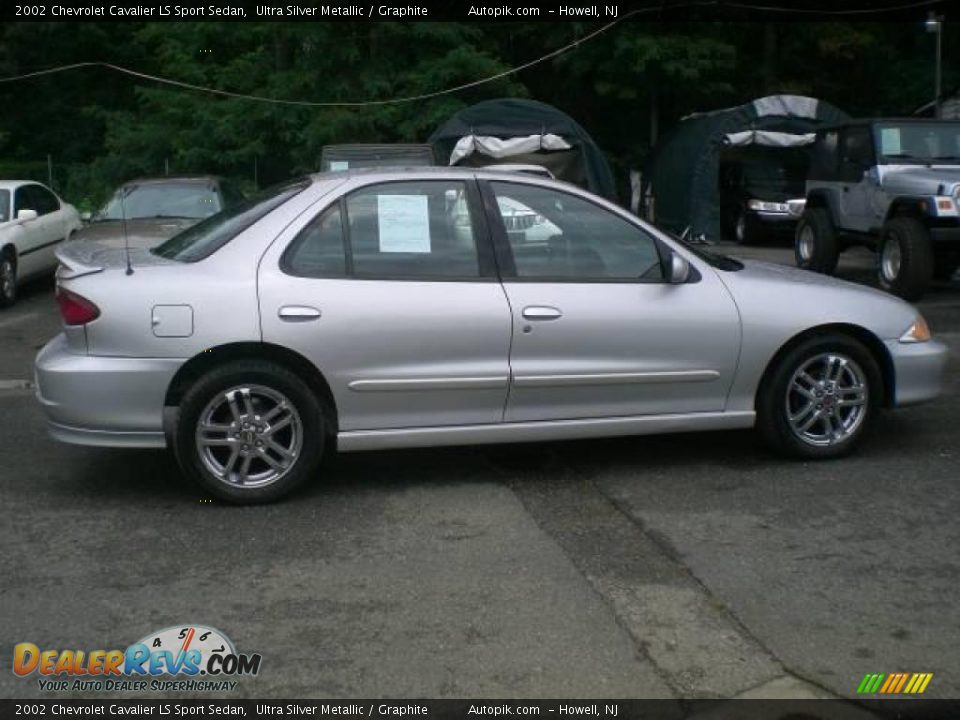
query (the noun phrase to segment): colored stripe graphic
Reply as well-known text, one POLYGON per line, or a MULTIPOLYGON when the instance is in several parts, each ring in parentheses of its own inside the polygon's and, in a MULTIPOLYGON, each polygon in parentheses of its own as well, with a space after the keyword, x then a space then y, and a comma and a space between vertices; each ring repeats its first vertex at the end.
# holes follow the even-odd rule
POLYGON ((933 677, 933 673, 866 673, 857 688, 857 694, 923 694, 933 677))
POLYGON ((864 677, 857 691, 859 694, 871 694, 877 692, 885 676, 884 674, 868 673, 864 677))

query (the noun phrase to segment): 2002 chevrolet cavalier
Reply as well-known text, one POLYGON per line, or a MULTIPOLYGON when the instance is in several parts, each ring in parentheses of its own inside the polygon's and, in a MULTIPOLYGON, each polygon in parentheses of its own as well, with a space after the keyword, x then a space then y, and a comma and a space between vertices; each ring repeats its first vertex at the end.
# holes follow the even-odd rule
POLYGON ((61 248, 57 297, 65 327, 36 357, 37 394, 55 439, 100 446, 171 447, 184 471, 217 497, 242 504, 277 499, 314 474, 325 450, 357 451, 384 448, 578 438, 757 426, 774 448, 801 458, 834 457, 853 449, 878 408, 928 400, 938 395, 947 354, 913 306, 877 291, 791 268, 733 260, 684 244, 588 192, 547 178, 483 170, 422 168, 323 174, 285 185, 207 219, 155 248, 130 251, 83 242, 61 248), (525 223, 505 222, 500 207, 525 207, 525 223))

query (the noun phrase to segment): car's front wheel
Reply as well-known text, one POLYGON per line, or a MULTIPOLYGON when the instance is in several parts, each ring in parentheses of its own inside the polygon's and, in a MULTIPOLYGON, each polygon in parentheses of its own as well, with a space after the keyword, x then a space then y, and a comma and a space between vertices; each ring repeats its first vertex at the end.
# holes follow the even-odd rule
POLYGON ((326 433, 324 415, 317 397, 302 379, 281 365, 261 360, 239 360, 220 367, 204 375, 188 390, 181 403, 174 440, 175 453, 182 470, 218 499, 237 504, 249 504, 270 502, 290 493, 317 470, 323 453, 326 433))
POLYGON ((0 258, 0 307, 7 307, 15 303, 17 292, 17 271, 15 261, 8 254, 3 254, 0 258))
POLYGON ((860 440, 878 404, 882 390, 882 379, 877 363, 867 348, 857 340, 843 335, 825 335, 805 340, 789 351, 770 369, 760 388, 757 405, 757 424, 765 439, 775 450, 791 456, 815 459, 841 456, 852 450, 860 440))
POLYGON ((833 274, 838 263, 840 249, 839 241, 828 210, 822 207, 811 207, 806 209, 798 222, 795 234, 795 260, 798 267, 825 274, 833 274))

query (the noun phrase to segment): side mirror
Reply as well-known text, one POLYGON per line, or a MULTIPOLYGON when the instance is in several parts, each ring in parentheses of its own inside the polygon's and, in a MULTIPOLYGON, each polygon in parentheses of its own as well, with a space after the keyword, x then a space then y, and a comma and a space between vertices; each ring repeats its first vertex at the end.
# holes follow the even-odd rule
POLYGON ((691 268, 689 262, 683 257, 676 252, 672 252, 670 257, 668 282, 672 284, 682 284, 688 281, 691 273, 691 268))
POLYGON ((37 211, 32 209, 22 209, 18 211, 16 220, 21 221, 26 221, 34 219, 38 217, 37 211))

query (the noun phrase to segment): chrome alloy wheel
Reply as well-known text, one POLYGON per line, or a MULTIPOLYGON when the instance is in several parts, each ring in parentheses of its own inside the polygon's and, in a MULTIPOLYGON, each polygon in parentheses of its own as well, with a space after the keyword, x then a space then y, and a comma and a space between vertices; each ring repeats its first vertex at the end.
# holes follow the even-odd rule
POLYGON ((218 394, 209 402, 200 415, 195 435, 196 446, 204 466, 217 478, 228 485, 250 488, 271 485, 291 470, 302 451, 303 439, 303 426, 300 416, 291 401, 278 391, 259 385, 245 385, 231 388, 218 394))
POLYGON ((868 384, 864 372, 854 360, 840 353, 822 353, 807 360, 794 373, 787 387, 785 407, 790 428, 796 437, 808 444, 816 446, 832 446, 842 443, 855 433, 865 420, 868 408, 868 384))
POLYGON ((812 259, 814 254, 815 242, 814 232, 812 228, 809 224, 804 224, 800 231, 798 243, 798 252, 802 261, 809 263, 812 259))
POLYGON ((895 282, 899 276, 901 268, 902 258, 902 251, 899 237, 893 234, 889 234, 883 244, 880 261, 880 270, 884 280, 889 283, 895 282))

